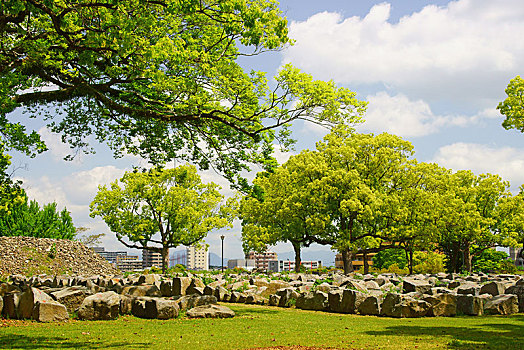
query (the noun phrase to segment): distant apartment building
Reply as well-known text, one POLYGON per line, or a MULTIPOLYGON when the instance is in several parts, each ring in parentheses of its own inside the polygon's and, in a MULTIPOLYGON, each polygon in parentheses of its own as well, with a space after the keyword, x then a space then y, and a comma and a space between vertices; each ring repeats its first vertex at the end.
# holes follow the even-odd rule
POLYGON ((156 252, 149 250, 143 250, 142 257, 142 268, 144 269, 154 267, 161 268, 162 266, 162 257, 161 253, 156 252))
POLYGON ((127 252, 125 251, 105 251, 105 247, 94 247, 90 249, 92 249, 103 258, 112 264, 116 264, 117 258, 117 257, 122 256, 127 256, 127 252))
POLYGON ((265 270, 265 271, 269 270, 269 261, 276 260, 278 259, 277 253, 271 251, 267 251, 262 253, 259 253, 251 251, 248 255, 247 258, 255 261, 255 267, 256 269, 265 270))
POLYGON ((229 259, 227 263, 227 265, 228 269, 241 268, 250 271, 254 269, 255 267, 255 260, 253 259, 229 259))
MULTIPOLYGON (((354 269, 357 270, 364 266, 364 255, 362 254, 356 254, 353 259, 352 262, 354 269)), ((343 269, 344 265, 343 264, 342 254, 336 254, 335 259, 335 267, 338 268, 343 269)), ((373 260, 372 260, 376 253, 368 253, 367 255, 366 253, 366 259, 369 267, 373 266, 373 260)))
POLYGON ((136 255, 123 255, 125 256, 120 255, 122 256, 117 256, 116 261, 116 266, 120 271, 124 272, 129 271, 133 271, 142 270, 142 260, 139 260, 138 256, 136 255))
POLYGON ((523 248, 509 248, 509 258, 512 259, 517 267, 524 267, 524 260, 521 256, 521 253, 523 248))
MULTIPOLYGON (((278 272, 287 271, 291 271, 295 270, 296 265, 294 260, 281 260, 279 261, 278 262, 278 271, 271 270, 271 271, 278 272)), ((302 266, 307 269, 307 270, 320 268, 322 266, 322 262, 320 261, 301 261, 301 266, 302 266)), ((273 263, 270 265, 273 267, 273 263)))
POLYGON ((191 246, 186 248, 187 263, 186 268, 194 270, 209 270, 209 259, 207 249, 208 248, 204 247, 198 248, 194 246, 191 246))

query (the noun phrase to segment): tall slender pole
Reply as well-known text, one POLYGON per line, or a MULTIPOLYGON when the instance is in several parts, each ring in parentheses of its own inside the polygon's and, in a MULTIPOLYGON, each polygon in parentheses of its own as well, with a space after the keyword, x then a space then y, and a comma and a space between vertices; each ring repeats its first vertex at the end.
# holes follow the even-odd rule
POLYGON ((222 258, 221 267, 221 271, 223 274, 224 270, 224 240, 225 236, 223 235, 220 236, 221 240, 221 260, 222 258))

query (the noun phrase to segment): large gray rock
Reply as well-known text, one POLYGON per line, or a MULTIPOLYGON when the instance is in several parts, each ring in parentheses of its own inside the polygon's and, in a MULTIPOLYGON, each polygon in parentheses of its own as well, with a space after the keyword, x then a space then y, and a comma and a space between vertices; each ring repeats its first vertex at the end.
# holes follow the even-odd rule
POLYGON ((186 295, 198 294, 199 295, 204 295, 204 290, 205 286, 201 279, 199 278, 192 278, 192 279, 189 285, 186 290, 186 295))
POLYGON ((342 289, 336 289, 338 290, 333 290, 328 293, 328 307, 329 311, 334 312, 342 312, 341 310, 341 306, 343 291, 342 289))
POLYGON ((176 277, 174 278, 173 279, 173 287, 172 294, 175 296, 187 295, 186 294, 187 289, 191 283, 191 278, 189 277, 176 277))
POLYGON ((279 298, 278 306, 281 307, 289 307, 295 304, 297 299, 299 295, 296 291, 289 287, 278 290, 276 294, 279 298))
POLYGON ((483 285, 480 289, 480 294, 489 294, 493 296, 504 294, 505 288, 505 287, 504 283, 495 281, 493 281, 483 285))
POLYGON ((139 285, 135 286, 128 286, 124 287, 121 293, 121 294, 126 295, 128 295, 132 297, 142 297, 146 296, 151 297, 159 297, 163 296, 159 288, 155 285, 139 285))
POLYGON ((302 294, 297 298, 295 306, 299 309, 310 310, 324 311, 328 309, 328 296, 325 292, 317 291, 315 292, 311 292, 304 294, 302 294))
POLYGON ((21 293, 16 292, 10 293, 4 295, 3 300, 4 307, 3 305, 2 315, 7 318, 14 319, 18 319, 19 317, 19 310, 18 310, 20 298, 21 293))
POLYGON ((246 296, 246 300, 245 302, 246 304, 250 304, 263 305, 267 303, 267 299, 259 295, 255 294, 249 294, 246 296))
POLYGON ((281 297, 275 294, 273 294, 269 296, 269 300, 268 305, 271 306, 279 306, 279 302, 281 298, 281 297))
POLYGON ((495 296, 484 305, 484 313, 494 315, 508 315, 513 314, 519 312, 518 300, 516 295, 508 294, 499 295, 495 296))
POLYGON ((524 281, 524 279, 522 279, 514 286, 512 286, 506 289, 505 293, 508 294, 513 294, 517 296, 519 305, 519 311, 520 313, 524 313, 524 283, 520 284, 519 283, 520 281, 524 281))
POLYGON ((455 316, 457 309, 457 299, 456 295, 451 294, 447 293, 442 293, 430 296, 426 296, 423 300, 427 302, 431 305, 430 309, 428 311, 427 316, 455 316))
POLYGON ((287 282, 279 280, 271 280, 267 286, 265 287, 267 287, 262 293, 261 291, 261 296, 268 298, 271 294, 276 294, 278 290, 283 288, 287 288, 291 286, 289 282, 287 282))
POLYGON ((173 296, 173 281, 171 280, 165 280, 161 282, 160 287, 160 292, 163 297, 169 297, 173 296))
POLYGON ((217 301, 222 301, 226 299, 226 295, 227 297, 229 295, 228 290, 223 287, 223 286, 220 285, 215 287, 213 295, 217 298, 217 301))
POLYGON ((432 285, 425 281, 412 279, 405 279, 402 284, 402 289, 404 293, 416 292, 424 294, 431 294, 431 291, 432 285))
POLYGON ((478 296, 480 293, 481 286, 479 284, 473 283, 465 283, 456 288, 456 292, 457 294, 478 296))
POLYGON ((425 316, 430 308, 430 304, 426 301, 414 299, 406 296, 394 293, 391 293, 386 295, 381 307, 381 314, 385 316, 401 318, 410 318, 421 317, 425 316))
POLYGON ((165 299, 156 297, 140 297, 133 300, 132 305, 132 314, 137 317, 141 318, 152 319, 170 319, 178 317, 179 313, 179 308, 178 303, 174 300, 165 299))
POLYGON ((342 299, 340 304, 340 308, 338 312, 345 313, 349 313, 353 314, 357 312, 359 306, 366 298, 369 295, 360 291, 349 289, 344 289, 342 295, 342 299))
POLYGON ((381 306, 382 300, 381 296, 377 295, 369 295, 359 304, 357 310, 359 314, 364 315, 380 315, 381 311, 381 306))
POLYGON ((108 291, 110 292, 98 293, 85 298, 78 310, 78 318, 85 320, 108 320, 115 319, 118 317, 120 309, 120 296, 112 291, 108 291))
POLYGON ((235 314, 232 310, 225 306, 217 305, 206 305, 202 306, 198 306, 187 311, 187 316, 190 318, 230 318, 235 316, 235 314))
POLYGON ((157 274, 148 274, 144 275, 140 275, 137 282, 139 284, 145 284, 152 285, 156 283, 154 282, 160 282, 161 280, 161 275, 157 274))
POLYGON ((32 313, 32 318, 37 321, 42 322, 60 322, 65 321, 69 319, 69 317, 66 306, 63 305, 58 302, 53 300, 49 301, 40 301, 40 300, 35 303, 32 313))
POLYGON ((66 306, 67 310, 73 311, 80 307, 80 306, 87 295, 86 293, 86 289, 82 287, 68 287, 55 292, 52 292, 51 295, 56 301, 65 306, 66 306))
POLYGON ((484 311, 484 299, 478 296, 472 295, 457 295, 457 313, 466 315, 475 316, 479 316, 483 315, 484 311))
POLYGON ((26 291, 21 294, 19 303, 18 307, 19 317, 25 319, 31 318, 33 313, 33 308, 37 302, 48 302, 53 301, 53 298, 49 295, 38 289, 33 287, 29 287, 26 291))

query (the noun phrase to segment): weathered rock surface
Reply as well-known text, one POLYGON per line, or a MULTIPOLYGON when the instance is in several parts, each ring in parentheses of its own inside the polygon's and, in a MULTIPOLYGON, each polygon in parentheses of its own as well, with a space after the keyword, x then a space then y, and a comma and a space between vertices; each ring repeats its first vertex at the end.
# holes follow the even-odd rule
POLYGON ((65 306, 54 300, 48 301, 40 301, 40 300, 35 303, 32 313, 32 318, 37 321, 42 322, 60 322, 69 320, 69 315, 65 306))
POLYGON ((26 291, 21 294, 18 307, 18 313, 20 318, 27 319, 32 317, 34 305, 38 302, 48 302, 53 301, 52 297, 38 289, 33 287, 29 287, 26 291))
POLYGON ((190 318, 230 318, 235 316, 235 314, 232 310, 225 306, 217 305, 206 305, 202 306, 198 306, 187 311, 187 316, 190 318))
POLYGON ((120 309, 120 296, 112 291, 95 294, 86 298, 78 309, 78 315, 80 319, 89 320, 108 320, 115 319, 118 317, 120 309))
POLYGON ((484 313, 492 315, 508 315, 516 313, 519 311, 519 308, 517 296, 509 294, 509 295, 502 294, 495 296, 484 305, 484 313))

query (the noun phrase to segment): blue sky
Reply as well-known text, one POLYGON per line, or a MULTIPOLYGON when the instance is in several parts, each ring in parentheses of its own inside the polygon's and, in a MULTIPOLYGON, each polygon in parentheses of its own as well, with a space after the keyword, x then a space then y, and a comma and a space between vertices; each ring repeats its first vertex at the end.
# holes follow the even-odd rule
MULTIPOLYGON (((496 109, 497 104, 505 98, 504 90, 511 78, 523 73, 524 61, 524 2, 516 0, 400 1, 343 1, 289 0, 281 2, 281 8, 289 20, 290 36, 297 41, 295 45, 284 50, 241 62, 245 68, 265 71, 272 77, 282 64, 290 62, 318 79, 331 80, 358 93, 359 98, 369 101, 366 122, 357 128, 362 132, 390 132, 401 136, 414 144, 417 160, 436 162, 453 170, 470 169, 477 173, 497 173, 510 182, 513 190, 524 183, 524 135, 515 131, 506 131, 501 126, 502 118, 496 109)), ((59 137, 46 130, 38 120, 31 120, 26 123, 39 131, 51 150, 33 159, 14 154, 13 165, 26 167, 16 171, 15 176, 23 180, 29 195, 42 203, 54 201, 70 210, 76 225, 89 227, 92 233, 105 232, 104 244, 110 251, 124 248, 99 218, 90 219, 88 206, 95 194, 98 185, 108 183, 120 177, 133 166, 145 163, 131 155, 115 161, 105 145, 95 145, 97 154, 79 156, 72 163, 61 160, 69 151, 68 146, 61 143, 59 137)), ((312 148, 327 132, 312 125, 297 123, 294 127, 294 137, 298 140, 295 152, 276 154, 280 161, 305 148, 312 148)), ((226 233, 225 257, 241 258, 240 228, 239 224, 226 233)), ((212 232, 206 240, 212 252, 220 254, 220 232, 212 232)), ((225 181, 213 172, 202 173, 204 181, 214 181, 222 185, 226 195, 231 194, 225 181)), ((278 252, 291 251, 291 245, 281 244, 273 249, 278 252)), ((24 116, 18 110, 10 117, 23 120, 24 116)))

